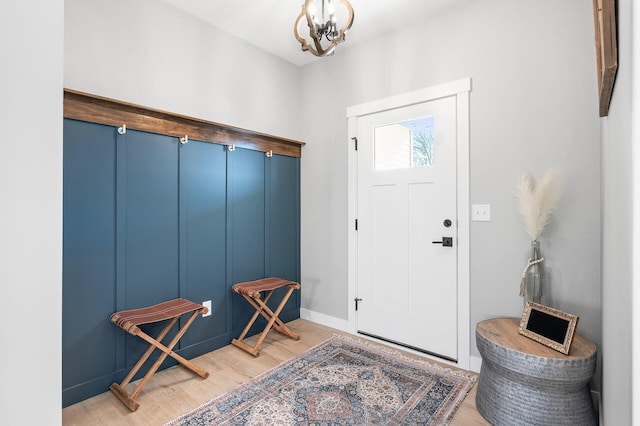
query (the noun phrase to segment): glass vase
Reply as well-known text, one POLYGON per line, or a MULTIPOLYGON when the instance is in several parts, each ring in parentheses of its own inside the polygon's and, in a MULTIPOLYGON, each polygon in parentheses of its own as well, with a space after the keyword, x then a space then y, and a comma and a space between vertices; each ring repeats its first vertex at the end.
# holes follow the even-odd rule
MULTIPOLYGON (((525 277, 525 282, 526 292, 524 298, 525 305, 529 301, 539 303, 542 295, 542 262, 537 262, 530 266, 527 271, 525 277)), ((535 240, 532 243, 532 250, 531 259, 535 262, 541 258, 540 251, 540 245, 539 241, 535 240)))

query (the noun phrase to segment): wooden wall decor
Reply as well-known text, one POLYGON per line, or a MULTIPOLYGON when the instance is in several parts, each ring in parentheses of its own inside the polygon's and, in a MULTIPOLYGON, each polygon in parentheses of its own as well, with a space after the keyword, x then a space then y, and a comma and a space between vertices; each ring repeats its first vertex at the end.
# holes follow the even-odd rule
POLYGON ((601 118, 607 116, 618 65, 617 50, 616 5, 614 0, 593 0, 594 17, 595 39, 599 103, 599 114, 601 118))
POLYGON ((154 109, 69 89, 64 89, 64 117, 74 119, 118 127, 124 124, 131 129, 167 135, 182 138, 186 135, 191 139, 226 145, 234 145, 238 147, 301 158, 301 148, 306 143, 256 132, 154 109))

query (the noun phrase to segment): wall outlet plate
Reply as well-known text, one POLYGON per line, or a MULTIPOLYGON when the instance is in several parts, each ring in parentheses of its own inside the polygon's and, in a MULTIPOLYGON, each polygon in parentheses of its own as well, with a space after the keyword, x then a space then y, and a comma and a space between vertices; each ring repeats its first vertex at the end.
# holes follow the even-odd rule
POLYGON ((207 313, 202 315, 203 317, 207 317, 211 315, 212 305, 211 299, 206 301, 205 301, 201 304, 204 306, 208 309, 208 311, 207 313))
POLYGON ((490 205, 486 204, 473 204, 472 207, 472 221, 490 221, 491 217, 490 210, 491 210, 490 205))

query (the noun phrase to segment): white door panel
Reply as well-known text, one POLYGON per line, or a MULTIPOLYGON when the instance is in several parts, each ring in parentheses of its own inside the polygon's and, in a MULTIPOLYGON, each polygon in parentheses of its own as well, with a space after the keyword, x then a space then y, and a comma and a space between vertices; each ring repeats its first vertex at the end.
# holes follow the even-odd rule
POLYGON ((418 349, 453 360, 457 360, 457 333, 456 154, 456 97, 452 96, 432 101, 364 116, 358 118, 358 271, 357 292, 360 299, 357 320, 358 331, 418 349), (432 149, 417 137, 423 127, 410 126, 426 126, 429 130, 424 138, 433 140, 432 149), (432 241, 441 241, 443 236, 453 238, 453 247, 445 247, 432 241), (451 220, 451 227, 444 226, 445 219, 451 220))

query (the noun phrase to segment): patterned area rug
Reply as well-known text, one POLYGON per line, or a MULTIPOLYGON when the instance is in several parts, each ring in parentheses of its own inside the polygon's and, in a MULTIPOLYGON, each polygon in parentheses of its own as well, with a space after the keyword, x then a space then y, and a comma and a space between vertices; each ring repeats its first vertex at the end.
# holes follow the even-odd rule
POLYGON ((257 377, 235 389, 166 424, 165 426, 186 425, 434 425, 447 425, 477 379, 476 374, 453 370, 403 356, 399 352, 341 336, 334 336, 325 342, 257 377))

